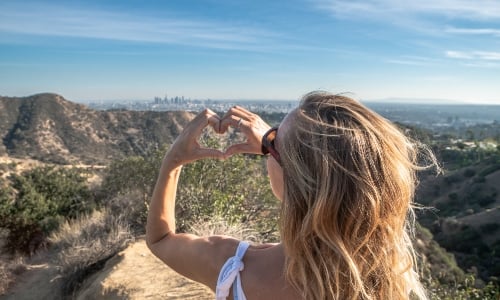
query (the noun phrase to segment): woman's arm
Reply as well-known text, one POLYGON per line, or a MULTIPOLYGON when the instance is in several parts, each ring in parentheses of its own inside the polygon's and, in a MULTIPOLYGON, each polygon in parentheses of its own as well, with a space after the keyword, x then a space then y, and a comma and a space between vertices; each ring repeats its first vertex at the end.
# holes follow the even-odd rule
POLYGON ((164 162, 161 167, 152 198, 149 209, 146 230, 146 240, 148 245, 151 245, 165 238, 170 234, 175 234, 175 203, 176 193, 179 177, 183 166, 173 167, 164 162))
POLYGON ((146 242, 151 251, 159 258, 177 272, 187 277, 205 284, 214 289, 215 287, 219 268, 224 259, 217 252, 229 256, 231 249, 224 250, 232 244, 237 244, 236 240, 232 241, 223 237, 203 238, 188 234, 175 234, 175 202, 177 187, 182 165, 203 158, 224 158, 223 153, 217 150, 202 148, 197 141, 204 127, 211 126, 218 132, 220 121, 219 117, 213 112, 209 110, 205 110, 194 118, 184 129, 174 142, 165 156, 162 163, 152 197, 150 205, 146 227, 146 242))
POLYGON ((181 167, 170 167, 167 158, 162 165, 150 206, 146 231, 146 240, 149 248, 154 254, 175 271, 191 279, 202 283, 214 290, 216 284, 219 271, 226 259, 234 254, 238 241, 234 239, 220 236, 204 237, 200 237, 190 234, 175 234, 175 198, 178 180, 181 171, 181 167))
POLYGON ((221 236, 201 237, 190 234, 176 234, 175 229, 175 202, 177 187, 182 165, 202 158, 217 158, 222 159, 230 155, 247 151, 255 153, 260 147, 260 137, 256 136, 269 127, 258 118, 248 118, 240 112, 247 113, 252 116, 254 115, 244 110, 239 109, 234 113, 229 112, 222 121, 215 113, 207 109, 195 117, 184 129, 174 142, 165 156, 161 166, 158 178, 153 193, 148 214, 146 229, 146 242, 151 251, 159 258, 178 273, 208 286, 214 290, 216 285, 218 274, 226 259, 233 255, 239 241, 233 238, 221 236), (229 154, 213 149, 202 148, 198 143, 198 139, 205 127, 212 126, 217 133, 226 132, 228 126, 241 126, 242 131, 250 142, 233 147, 229 154), (241 117, 246 122, 238 122, 241 117), (259 119, 261 123, 254 122, 259 119))
POLYGON ((205 127, 211 126, 219 133, 220 121, 218 116, 210 110, 206 109, 195 117, 184 129, 174 142, 164 157, 153 193, 149 211, 146 229, 146 239, 148 244, 153 244, 164 238, 171 233, 175 233, 175 200, 178 181, 182 166, 187 163, 204 158, 224 158, 224 154, 220 151, 213 149, 202 148, 198 142, 201 133, 205 127))

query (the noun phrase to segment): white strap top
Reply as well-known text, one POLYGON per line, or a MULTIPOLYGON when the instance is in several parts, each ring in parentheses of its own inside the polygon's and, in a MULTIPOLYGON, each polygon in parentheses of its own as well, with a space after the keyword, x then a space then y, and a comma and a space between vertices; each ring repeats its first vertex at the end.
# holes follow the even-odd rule
POLYGON ((233 286, 233 294, 235 300, 246 300, 242 287, 241 283, 240 272, 244 269, 244 265, 242 261, 244 255, 250 244, 245 241, 240 241, 240 242, 237 248, 235 256, 231 257, 226 261, 221 270, 217 281, 216 292, 216 300, 225 300, 229 294, 231 286, 233 286))

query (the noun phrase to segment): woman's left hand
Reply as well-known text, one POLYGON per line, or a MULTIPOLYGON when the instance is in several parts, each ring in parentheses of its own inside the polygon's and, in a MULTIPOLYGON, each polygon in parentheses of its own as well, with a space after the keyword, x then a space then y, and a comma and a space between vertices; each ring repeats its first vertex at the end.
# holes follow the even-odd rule
POLYGON ((173 169, 193 161, 205 158, 211 158, 224 159, 224 153, 216 149, 202 148, 198 141, 203 129, 208 126, 212 126, 216 132, 220 132, 220 119, 218 115, 209 109, 206 109, 200 113, 190 122, 186 126, 181 133, 175 140, 165 156, 163 164, 167 164, 169 168, 173 169))
POLYGON ((232 155, 241 153, 262 154, 262 146, 261 142, 263 136, 271 127, 256 114, 251 112, 240 106, 234 106, 225 114, 220 123, 220 128, 219 132, 225 132, 229 126, 239 129, 246 138, 246 141, 242 143, 232 145, 226 149, 225 156, 228 157, 232 155))

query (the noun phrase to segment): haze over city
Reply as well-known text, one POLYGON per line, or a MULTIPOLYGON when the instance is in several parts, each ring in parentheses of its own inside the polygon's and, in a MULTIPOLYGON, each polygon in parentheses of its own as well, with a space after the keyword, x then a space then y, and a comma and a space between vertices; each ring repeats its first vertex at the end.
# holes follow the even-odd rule
POLYGON ((186 1, 149 1, 127 0, 116 1, 2 0, 0 4, 0 96, 23 96, 43 92, 54 92, 74 101, 90 101, 110 99, 152 99, 156 96, 177 95, 197 99, 272 99, 295 100, 311 90, 321 89, 339 93, 350 92, 356 98, 363 100, 396 99, 402 101, 420 99, 449 100, 458 102, 500 104, 500 1, 428 0, 418 1, 370 0, 365 1, 343 0, 244 1, 214 0, 186 1))

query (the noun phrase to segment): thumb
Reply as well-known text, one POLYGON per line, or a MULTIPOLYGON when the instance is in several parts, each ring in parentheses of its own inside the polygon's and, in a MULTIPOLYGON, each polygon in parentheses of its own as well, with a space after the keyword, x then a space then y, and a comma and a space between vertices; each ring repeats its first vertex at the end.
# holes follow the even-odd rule
POLYGON ((226 157, 231 156, 235 154, 244 153, 250 153, 249 150, 249 144, 245 143, 242 143, 238 144, 234 144, 228 147, 225 152, 226 157))
POLYGON ((205 148, 201 148, 197 151, 200 158, 207 158, 224 159, 225 157, 224 153, 220 151, 215 149, 205 148))

